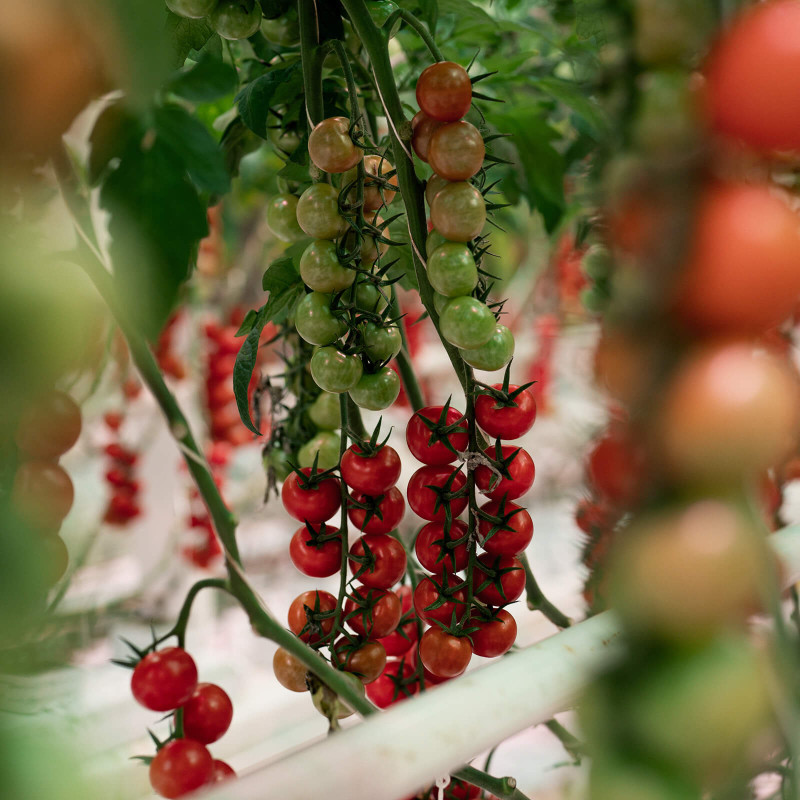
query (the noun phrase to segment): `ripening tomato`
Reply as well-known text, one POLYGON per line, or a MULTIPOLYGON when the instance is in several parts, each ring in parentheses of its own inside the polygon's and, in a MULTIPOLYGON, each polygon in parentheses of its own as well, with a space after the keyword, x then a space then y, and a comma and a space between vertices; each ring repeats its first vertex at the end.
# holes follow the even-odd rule
POLYGON ((74 488, 68 473, 59 465, 50 461, 27 461, 20 464, 14 477, 10 495, 13 506, 19 515, 32 527, 47 530, 54 530, 58 528, 72 507, 74 496, 74 488))
POLYGON ((429 66, 419 76, 416 87, 416 98, 421 110, 430 118, 444 122, 453 122, 461 119, 470 108, 472 97, 472 85, 468 74, 464 68, 454 62, 442 61, 429 66))
POLYGON ((431 138, 434 132, 446 123, 428 117, 423 111, 419 111, 412 119, 412 147, 417 156, 424 162, 428 162, 429 150, 431 138))
POLYGON ((436 130, 431 137, 428 153, 430 165, 438 176, 447 181, 465 181, 471 178, 481 169, 485 154, 484 140, 479 131, 470 123, 462 120, 457 122, 446 124, 436 130))
POLYGON ((415 514, 429 521, 446 521, 448 506, 451 520, 460 515, 467 507, 468 499, 464 493, 457 497, 443 498, 443 494, 451 495, 461 492, 466 484, 466 478, 459 468, 455 468, 449 465, 435 466, 428 465, 420 468, 412 475, 407 488, 408 502, 415 514))
POLYGON ((395 594, 401 599, 402 617, 397 629, 387 637, 381 638, 380 642, 383 646, 388 656, 402 656, 416 643, 418 636, 418 630, 417 619, 413 609, 412 591, 410 586, 405 585, 395 590, 395 594))
POLYGON ((268 42, 277 44, 282 47, 292 47, 298 44, 300 36, 298 16, 296 7, 290 6, 281 16, 271 19, 263 19, 261 23, 261 31, 268 42))
MULTIPOLYGON (((302 486, 296 473, 292 472, 284 482, 281 492, 282 502, 288 513, 294 518, 301 522, 306 522, 314 524, 325 522, 331 518, 341 506, 341 493, 339 480, 331 476, 321 479, 312 486, 302 486)), ((301 473, 307 477, 311 475, 311 468, 302 468, 301 473)))
POLYGON ((223 38, 232 40, 247 39, 258 31, 262 18, 261 5, 253 0, 220 0, 208 18, 209 22, 214 30, 223 38))
POLYGON ((318 542, 318 538, 334 533, 335 528, 321 524, 315 529, 306 525, 298 528, 290 540, 289 551, 290 558, 295 567, 303 574, 312 577, 328 577, 337 573, 341 569, 342 547, 341 538, 337 537, 318 542))
POLYGON ((400 598, 393 592, 382 589, 371 589, 361 586, 355 586, 345 603, 344 610, 344 620, 355 633, 369 639, 381 639, 390 635, 397 627, 402 615, 402 604, 400 598))
POLYGON ((339 434, 333 431, 322 431, 301 446, 297 452, 297 463, 301 468, 313 466, 316 458, 318 470, 332 469, 338 465, 341 442, 339 434))
POLYGON ((378 496, 386 493, 396 484, 401 472, 401 462, 396 450, 388 445, 383 445, 374 453, 369 455, 363 452, 357 444, 353 444, 345 452, 341 460, 341 475, 346 484, 356 492, 372 496, 378 496))
MULTIPOLYGON (((482 394, 477 397, 475 404, 475 414, 478 425, 491 437, 506 440, 518 439, 530 430, 535 422, 537 411, 536 403, 533 393, 528 389, 524 389, 515 395, 508 405, 505 401, 497 401, 489 394, 482 394)), ((518 389, 517 385, 509 384, 507 392, 511 395, 518 389)), ((502 384, 495 384, 491 387, 496 390, 502 390, 502 384)))
POLYGON ((149 768, 149 777, 151 785, 156 793, 166 798, 178 798, 193 792, 209 782, 214 774, 213 760, 208 750, 203 744, 188 738, 171 740, 161 748, 151 762, 149 768))
POLYGON ((331 310, 332 297, 328 294, 313 291, 302 298, 295 311, 294 321, 297 332, 303 339, 311 344, 323 346, 332 344, 347 332, 347 325, 344 319, 333 314, 331 310))
POLYGON ((318 429, 331 431, 341 427, 340 401, 338 395, 326 392, 321 392, 308 409, 308 415, 310 420, 318 429))
POLYGON ((347 229, 347 221, 339 214, 338 191, 328 183, 316 183, 305 190, 299 199, 297 207, 297 221, 304 232, 315 239, 326 239, 333 240, 343 235, 347 229))
POLYGON ((317 124, 311 132, 308 141, 308 149, 311 160, 318 168, 327 173, 344 173, 357 165, 363 159, 363 150, 355 145, 349 133, 350 124, 349 120, 343 117, 330 117, 317 124))
POLYGON ((363 684, 369 684, 378 678, 382 673, 386 665, 386 652, 381 642, 373 641, 351 643, 347 638, 343 637, 336 642, 331 654, 335 663, 342 664, 344 669, 360 678, 363 684))
POLYGON ((371 534, 386 534, 398 526, 405 513, 405 501, 401 491, 395 486, 386 493, 376 498, 358 493, 352 494, 352 502, 368 505, 373 513, 365 509, 349 504, 348 511, 348 516, 351 522, 360 531, 371 534))
POLYGON ((131 677, 131 690, 134 697, 142 706, 154 711, 169 711, 181 706, 189 700, 197 685, 197 670, 194 660, 184 649, 177 647, 167 647, 144 656, 135 667, 131 677))
POLYGON ((285 242, 295 242, 305 237, 305 233, 298 224, 297 217, 297 210, 298 198, 289 194, 282 194, 274 197, 268 202, 266 212, 267 225, 275 236, 285 242))
POLYGON ((334 624, 334 616, 329 614, 337 608, 337 599, 327 591, 319 590, 302 592, 292 601, 288 613, 288 624, 291 631, 305 642, 310 643, 318 642, 330 633, 334 624), (318 617, 323 614, 323 618, 318 617))
POLYGON ((350 549, 350 569, 354 576, 367 588, 387 589, 399 582, 406 570, 406 552, 400 541, 386 534, 368 534, 359 538, 350 549), (356 560, 365 557, 368 550, 373 563, 356 560))
POLYGON ((167 7, 174 13, 183 17, 195 19, 200 19, 210 14, 214 9, 218 0, 166 0, 167 7))
POLYGON ((640 443, 634 441, 629 431, 623 426, 618 424, 611 427, 596 443, 587 460, 587 474, 592 487, 609 503, 620 508, 626 508, 632 506, 641 492, 647 472, 646 454, 640 443))
POLYGON ((504 605, 518 599, 524 591, 526 578, 524 569, 520 561, 514 556, 493 556, 487 553, 479 556, 473 570, 473 587, 475 596, 487 604, 495 606, 504 605))
POLYGON ((377 324, 371 321, 366 321, 362 329, 362 337, 366 354, 370 360, 377 363, 386 362, 398 355, 402 347, 402 336, 398 326, 377 324))
MULTIPOLYGON (((435 173, 427 180, 425 190, 426 201, 429 207, 437 193, 450 182, 435 173)), ((429 254, 433 252, 433 249, 429 248, 429 254)))
POLYGON ((374 411, 379 411, 390 407, 397 399, 402 388, 400 378, 397 373, 389 366, 378 367, 374 372, 363 372, 357 384, 349 390, 349 396, 358 407, 374 411))
POLYGON ((497 323, 494 315, 490 308, 483 302, 470 296, 461 296, 450 299, 444 307, 440 315, 440 326, 441 332, 445 339, 456 347, 472 350, 486 344, 495 332, 497 323))
POLYGON ((366 693, 370 700, 379 708, 386 708, 393 704, 417 693, 420 688, 414 679, 415 669, 411 664, 402 659, 389 662, 380 677, 366 686, 366 693))
POLYGON ((491 555, 517 555, 526 549, 533 536, 533 525, 530 515, 527 510, 511 502, 501 501, 490 501, 479 508, 478 532, 483 537, 482 548, 491 555), (485 515, 506 520, 496 523, 482 517, 485 515))
POLYGON ((317 348, 311 357, 310 368, 312 376, 316 384, 324 391, 331 393, 339 394, 352 389, 357 385, 363 373, 363 365, 361 359, 356 355, 343 353, 333 346, 325 346, 317 348))
MULTIPOLYGON (((388 205, 394 198, 398 184, 398 179, 393 165, 385 158, 375 154, 364 156, 364 168, 366 175, 364 186, 363 211, 374 211, 380 209, 384 204, 388 205), (387 188, 386 183, 391 184, 395 189, 387 188), (389 177, 385 177, 390 173, 395 173, 389 177)), ((342 186, 352 183, 357 180, 357 171, 354 167, 344 176, 342 186)), ((355 202, 356 192, 354 188, 347 197, 351 202, 355 202)))
POLYGON ((468 425, 463 413, 449 406, 443 422, 446 427, 457 425, 455 429, 447 433, 436 433, 435 426, 442 416, 444 406, 428 406, 416 412, 409 421, 406 430, 406 440, 410 451, 417 460, 428 465, 442 465, 452 463, 458 456, 458 452, 465 452, 468 446, 468 425))
POLYGON ((475 369, 486 371, 498 371, 507 365, 513 357, 515 349, 515 339, 513 333, 504 325, 497 323, 489 340, 477 348, 471 349, 461 349, 460 354, 464 361, 475 369))
POLYGON ((273 658, 273 671, 280 684, 289 690, 299 693, 309 691, 306 679, 308 671, 305 665, 285 649, 278 647, 273 658))
POLYGON ((356 271, 339 263, 336 244, 326 239, 318 239, 310 243, 303 253, 300 260, 300 274, 304 283, 315 292, 320 292, 330 294, 340 292, 347 288, 355 281, 356 271))
POLYGON ((430 211, 433 226, 446 240, 458 242, 468 242, 481 234, 486 220, 486 209, 484 199, 480 191, 467 182, 460 181, 451 183, 439 190, 433 199, 430 211))
POLYGON ((213 773, 209 783, 217 783, 237 778, 236 773, 230 765, 223 761, 216 758, 213 762, 213 773))
POLYGON ((209 744, 221 738, 229 728, 233 715, 233 706, 229 696, 221 687, 210 683, 198 683, 191 697, 183 706, 183 721, 184 735, 203 744, 209 744))
POLYGON ((452 573, 461 571, 467 568, 469 557, 466 537, 468 529, 466 524, 459 520, 453 520, 448 531, 445 522, 428 522, 418 533, 415 543, 415 552, 418 559, 423 568, 434 574, 441 574, 445 571, 452 573))
MULTIPOLYGON (((524 495, 532 486, 535 476, 535 466, 529 454, 524 449, 509 445, 503 445, 500 450, 503 461, 510 460, 507 464, 506 468, 510 477, 499 477, 491 472, 487 466, 479 465, 475 471, 475 482, 479 489, 489 498, 493 500, 514 500, 524 495)), ((497 459, 496 447, 490 447, 484 452, 489 458, 497 459)))
POLYGON ((500 656, 509 650, 516 640, 517 632, 516 622, 512 615, 505 609, 501 609, 489 620, 480 617, 473 617, 470 621, 470 627, 478 627, 469 634, 472 641, 474 654, 482 657, 493 658, 500 656))
POLYGON ((463 584, 463 579, 451 573, 446 572, 442 575, 427 576, 419 581, 413 595, 414 610, 420 619, 432 625, 440 622, 448 626, 462 617, 466 609, 466 593, 464 588, 452 589, 463 584))
POLYGON ((18 422, 15 437, 16 444, 27 459, 44 460, 56 459, 74 446, 80 434, 82 424, 80 408, 71 397, 63 392, 55 390, 38 399, 22 412, 18 422))
POLYGON ((427 275, 432 287, 439 293, 448 297, 458 297, 470 294, 478 283, 478 272, 474 257, 467 246, 463 243, 445 242, 429 254, 427 264, 427 275))
POLYGON ((430 672, 439 677, 452 678, 462 674, 466 669, 472 657, 473 649, 469 639, 465 636, 459 637, 450 634, 435 626, 426 630, 420 640, 419 649, 419 657, 423 664, 430 672))

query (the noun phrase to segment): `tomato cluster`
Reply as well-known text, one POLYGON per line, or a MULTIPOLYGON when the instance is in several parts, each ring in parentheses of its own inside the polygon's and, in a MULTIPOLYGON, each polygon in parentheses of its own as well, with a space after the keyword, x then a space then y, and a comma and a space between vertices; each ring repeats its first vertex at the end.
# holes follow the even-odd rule
POLYGON ((232 40, 247 39, 258 31, 262 23, 262 9, 257 0, 166 0, 166 7, 176 15, 191 19, 200 19, 207 18, 208 22, 217 34, 226 39, 232 40))
POLYGON ((233 715, 233 705, 227 693, 215 684, 198 682, 198 671, 192 656, 181 647, 168 647, 150 652, 135 663, 131 679, 131 690, 135 699, 148 710, 172 713, 175 730, 169 739, 159 747, 149 766, 150 783, 156 793, 165 798, 180 798, 206 785, 237 777, 227 762, 213 759, 206 746, 220 739, 229 728, 233 715))
MULTIPOLYGON (((139 499, 141 486, 136 474, 136 465, 138 461, 138 453, 120 443, 118 432, 119 424, 112 428, 114 439, 105 446, 105 454, 108 459, 108 468, 105 473, 105 480, 111 487, 111 495, 103 519, 108 524, 124 527, 141 514, 139 499)), ((111 417, 112 423, 116 423, 116 419, 111 417)), ((108 426, 108 417, 105 422, 108 426)))
POLYGON ((154 349, 154 355, 161 371, 176 380, 181 380, 186 377, 186 365, 179 354, 175 352, 174 341, 175 328, 181 324, 182 314, 179 310, 171 315, 160 334, 154 349))

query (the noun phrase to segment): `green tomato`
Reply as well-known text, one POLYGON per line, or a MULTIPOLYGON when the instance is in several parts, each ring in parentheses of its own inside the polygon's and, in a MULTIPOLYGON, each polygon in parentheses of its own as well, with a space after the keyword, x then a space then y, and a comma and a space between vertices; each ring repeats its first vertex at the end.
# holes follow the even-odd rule
POLYGON ((427 203, 430 206, 434 198, 439 191, 450 183, 446 179, 435 173, 426 181, 425 195, 427 203))
POLYGON ((272 19, 264 19, 261 23, 261 32, 268 41, 283 47, 290 47, 298 44, 300 35, 298 18, 296 8, 292 7, 287 10, 282 16, 272 19))
POLYGON ((450 299, 444 307, 440 315, 440 330, 445 339, 458 348, 470 350, 476 349, 487 343, 494 334, 497 323, 494 315, 486 304, 474 298, 467 296, 463 296, 450 299))
POLYGON ((282 482, 291 474, 292 470, 289 462, 292 460, 291 456, 283 450, 275 448, 267 451, 263 458, 264 468, 273 470, 278 481, 282 482))
POLYGON ((448 297, 457 297, 470 294, 477 284, 478 280, 478 273, 474 258, 466 245, 461 243, 447 242, 438 247, 433 253, 428 255, 427 270, 430 283, 437 292, 448 297))
POLYGON ((332 346, 325 346, 317 349, 312 356, 310 366, 312 377, 321 390, 328 392, 339 394, 354 388, 358 384, 363 372, 362 362, 358 356, 343 354, 332 346))
POLYGON ((431 220, 434 228, 448 240, 458 242, 467 242, 480 235, 486 220, 485 200, 477 188, 465 181, 451 183, 438 191, 431 204, 431 220))
POLYGON ((296 211, 298 202, 298 198, 290 194, 281 194, 272 198, 267 205, 266 217, 268 226, 275 236, 285 242, 294 242, 305 237, 305 234, 298 224, 296 211))
MULTIPOLYGON (((398 6, 390 0, 369 0, 366 4, 371 17, 375 25, 382 28, 392 13, 398 9, 398 6)), ((389 32, 389 38, 393 38, 397 32, 401 24, 401 20, 397 19, 389 32)))
POLYGON ((363 374, 355 387, 349 390, 349 394, 354 403, 362 408, 378 411, 387 408, 393 404, 399 395, 401 386, 399 377, 390 367, 384 366, 376 372, 363 374))
POLYGON ((322 239, 333 240, 344 234, 347 228, 346 220, 339 214, 338 197, 338 191, 328 183, 317 183, 305 190, 299 199, 297 209, 297 217, 299 225, 306 234, 316 239, 322 239))
POLYGON ((286 155, 290 155, 296 150, 300 143, 300 137, 295 129, 287 129, 285 130, 280 127, 270 127, 268 130, 268 137, 270 141, 276 149, 286 155))
POLYGON ((426 251, 429 259, 434 251, 440 246, 448 242, 448 240, 440 233, 434 229, 427 235, 426 244, 426 251))
POLYGON ((319 457, 317 464, 319 470, 325 470, 335 467, 339 464, 340 449, 341 443, 340 437, 337 433, 329 431, 323 431, 304 444, 298 451, 298 463, 301 468, 312 467, 315 457, 319 457))
POLYGON ((205 17, 213 11, 217 4, 217 0, 166 0, 167 7, 174 13, 185 18, 198 19, 205 17))
POLYGON ((434 292, 433 300, 433 304, 437 314, 441 315, 442 312, 446 304, 449 302, 450 298, 441 294, 434 292))
POLYGON ((582 268, 585 275, 590 279, 594 281, 601 279, 605 279, 609 277, 613 268, 613 263, 610 252, 605 246, 599 245, 593 245, 585 254, 582 260, 582 268))
POLYGON ((320 292, 313 292, 305 295, 295 310, 294 323, 298 333, 305 341, 315 345, 327 345, 331 344, 341 337, 347 331, 347 325, 344 319, 335 316, 331 311, 331 296, 320 292))
MULTIPOLYGON (((320 686, 317 691, 312 693, 312 701, 315 708, 324 716, 329 719, 335 716, 339 720, 350 716, 355 712, 346 705, 345 701, 325 686, 320 686)), ((353 688, 363 696, 365 695, 365 688, 360 678, 352 673, 346 672, 342 672, 343 676, 350 680, 353 685, 353 688)))
POLYGON ((608 297, 595 285, 582 289, 581 294, 581 301, 586 310, 593 314, 598 314, 603 312, 608 302, 608 297))
POLYGON ((388 303, 385 297, 375 284, 369 281, 363 281, 357 284, 355 292, 355 301, 357 308, 363 311, 380 314, 387 307, 388 303))
POLYGON ((322 430, 333 430, 341 427, 340 403, 339 395, 326 392, 321 392, 309 408, 307 412, 312 423, 322 430))
POLYGON ((504 325, 497 323, 495 327, 495 331, 487 343, 476 349, 461 351, 461 355, 465 362, 476 369, 487 371, 496 371, 506 366, 514 355, 515 343, 513 333, 504 325))
POLYGON ((340 292, 349 287, 355 281, 356 271, 340 264, 337 255, 337 248, 334 242, 323 239, 318 239, 311 243, 302 254, 300 261, 300 274, 304 282, 314 291, 332 293, 340 292))
POLYGON ((232 40, 246 39, 253 35, 258 29, 262 18, 261 6, 253 0, 220 0, 209 19, 211 25, 221 37, 232 40))
POLYGON ((399 328, 395 325, 381 325, 371 322, 365 322, 362 333, 366 354, 372 361, 379 362, 387 361, 393 358, 399 353, 402 346, 402 338, 399 328))

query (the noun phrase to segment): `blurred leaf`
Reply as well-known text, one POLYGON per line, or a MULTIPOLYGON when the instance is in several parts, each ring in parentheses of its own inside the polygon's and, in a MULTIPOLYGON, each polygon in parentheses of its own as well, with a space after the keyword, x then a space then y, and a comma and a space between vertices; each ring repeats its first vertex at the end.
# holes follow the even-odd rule
POLYGON ((608 127, 608 122, 600 106, 587 97, 586 92, 577 84, 553 78, 543 78, 536 81, 535 86, 566 105, 575 113, 581 117, 590 127, 596 141, 604 136, 608 127))
POLYGON ((232 66, 210 56, 206 55, 193 66, 184 68, 177 73, 167 84, 167 90, 195 102, 209 101, 226 95, 234 91, 237 85, 237 72, 232 66))
MULTIPOLYGON (((496 27, 497 23, 485 10, 467 0, 438 0, 438 13, 442 15, 451 14, 456 15, 460 20, 483 25, 487 25, 491 27, 496 27)), ((428 2, 423 2, 424 9, 428 2)))
POLYGON ((298 280, 298 272, 291 257, 283 257, 275 261, 268 267, 263 276, 262 281, 262 289, 273 294, 282 292, 298 280))
POLYGON ((88 161, 88 177, 91 184, 96 184, 112 159, 119 157, 124 150, 128 139, 134 135, 142 135, 138 123, 124 108, 121 103, 114 103, 103 110, 97 119, 89 139, 90 143, 90 151, 88 161))
POLYGON ((222 149, 226 167, 230 176, 234 177, 239 174, 239 165, 243 157, 255 149, 261 144, 251 131, 245 126, 240 117, 236 116, 228 125, 222 135, 220 145, 222 149))
POLYGON ((216 34, 214 30, 206 19, 190 19, 168 12, 166 23, 166 30, 171 42, 174 55, 173 63, 177 66, 183 66, 187 56, 192 50, 199 50, 216 34))
POLYGON ((247 127, 262 138, 267 139, 267 118, 270 106, 279 101, 282 96, 291 96, 302 91, 302 72, 299 64, 293 64, 289 66, 272 69, 254 80, 242 89, 235 98, 242 120, 247 127))

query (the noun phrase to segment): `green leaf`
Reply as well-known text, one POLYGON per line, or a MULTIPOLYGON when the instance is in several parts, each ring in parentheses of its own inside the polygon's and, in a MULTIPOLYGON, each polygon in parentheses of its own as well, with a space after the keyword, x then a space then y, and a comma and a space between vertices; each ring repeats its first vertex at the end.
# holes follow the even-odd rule
POLYGON ((237 115, 228 125, 222 135, 220 146, 222 150, 226 168, 230 176, 235 177, 239 172, 239 165, 242 158, 262 144, 243 123, 237 115))
POLYGON ((291 257, 283 257, 273 262, 267 269, 264 274, 262 280, 262 288, 267 291, 273 294, 282 292, 298 280, 299 274, 295 266, 291 257))
POLYGON ((174 61, 175 66, 183 66, 187 56, 192 50, 200 50, 215 33, 214 30, 206 19, 190 19, 168 12, 166 24, 166 30, 173 47, 174 61))
POLYGON ((298 80, 301 76, 300 65, 296 63, 287 67, 273 68, 254 80, 242 89, 235 99, 241 117, 245 125, 260 137, 266 139, 267 135, 267 118, 270 106, 284 98, 288 99, 300 89, 298 80))
POLYGON ((258 312, 253 309, 247 310, 247 312, 239 328, 236 333, 237 337, 245 336, 251 331, 258 317, 258 312))
POLYGON ((260 336, 267 321, 265 313, 267 306, 263 306, 259 311, 250 331, 236 356, 233 375, 233 386, 238 410, 243 424, 256 435, 262 435, 252 421, 249 404, 249 386, 257 358, 260 336))
POLYGON ((599 139, 607 132, 608 122, 600 106, 591 100, 580 86, 574 83, 553 78, 542 78, 535 81, 535 86, 566 105, 589 125, 595 139, 599 139))
POLYGON ((215 194, 224 194, 230 189, 230 180, 222 150, 204 125, 180 106, 166 106, 155 110, 156 133, 175 153, 177 159, 181 160, 194 183, 202 190, 215 194))
POLYGON ((129 114, 120 103, 114 103, 103 110, 96 121, 90 137, 90 151, 88 161, 88 177, 91 184, 96 185, 112 159, 119 157, 124 150, 129 139, 133 136, 142 134, 138 121, 129 114))
POLYGON ((497 26, 496 20, 492 17, 483 9, 467 0, 438 0, 438 13, 442 15, 451 14, 456 15, 461 22, 476 23, 482 25, 487 25, 493 28, 497 26))
POLYGON ((238 79, 236 71, 232 66, 210 56, 206 55, 191 67, 184 68, 175 74, 165 88, 171 92, 194 102, 203 102, 213 100, 231 93, 236 89, 238 79))

